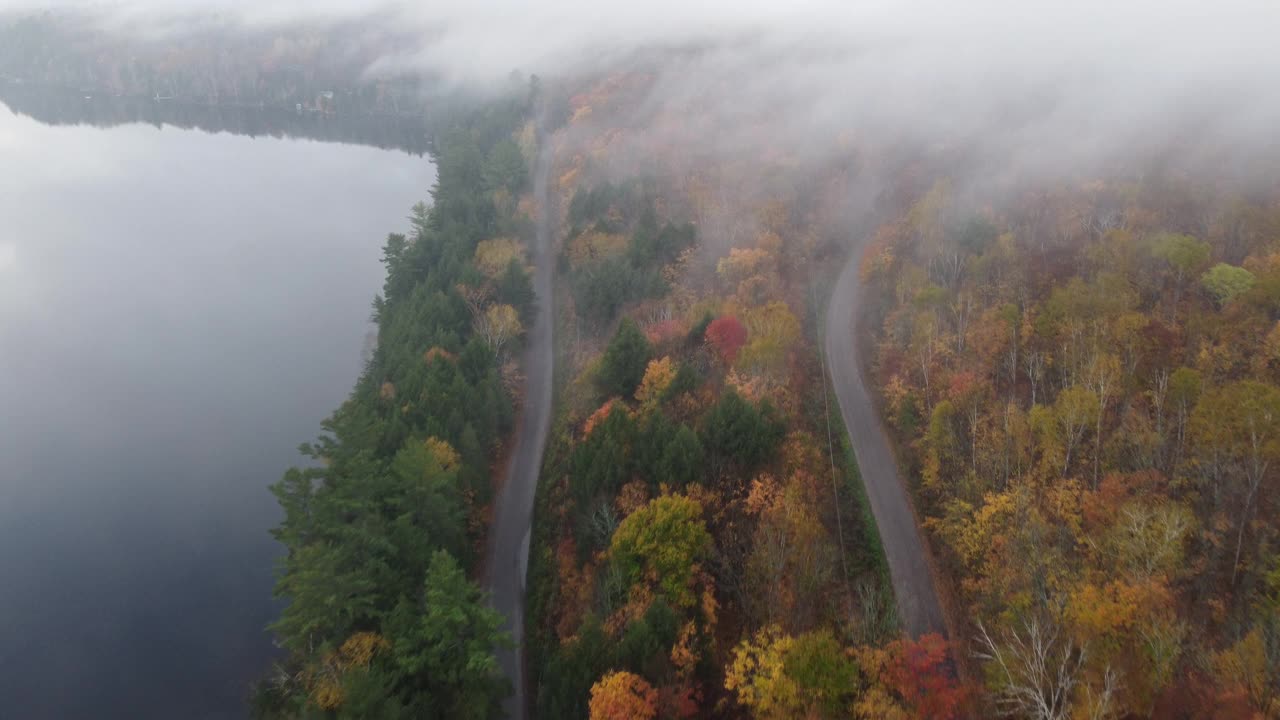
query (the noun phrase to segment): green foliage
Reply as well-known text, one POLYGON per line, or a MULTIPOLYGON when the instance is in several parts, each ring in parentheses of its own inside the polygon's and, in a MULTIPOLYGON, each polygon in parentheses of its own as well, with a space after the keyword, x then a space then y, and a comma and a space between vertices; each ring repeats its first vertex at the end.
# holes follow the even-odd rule
POLYGON ((1255 276, 1246 269, 1222 263, 1218 263, 1207 271, 1201 278, 1201 282, 1219 304, 1225 306, 1251 289, 1255 281, 1255 276))
POLYGON ((491 190, 503 189, 514 195, 520 191, 525 184, 527 172, 524 158, 517 144, 509 137, 497 142, 488 153, 482 171, 485 187, 491 190))
POLYGON ((570 286, 578 313, 588 322, 598 327, 609 323, 627 303, 661 295, 666 292, 665 284, 656 268, 636 268, 626 258, 614 257, 587 264, 570 275, 570 286))
MULTIPOLYGON (((419 203, 410 215, 411 234, 388 236, 383 255, 386 277, 381 296, 374 303, 379 342, 348 400, 321 424, 325 434, 301 450, 317 462, 311 468, 290 470, 272 489, 285 514, 274 535, 288 550, 280 565, 276 593, 288 601, 272 629, 289 652, 285 671, 308 678, 354 633, 374 633, 394 648, 364 669, 343 673, 340 685, 327 685, 325 699, 338 717, 490 717, 507 691, 492 656, 499 621, 464 575, 478 538, 468 532, 468 519, 477 504, 487 501, 492 448, 511 427, 512 411, 491 350, 473 333, 470 313, 456 286, 480 277, 473 263, 477 244, 508 218, 494 204, 494 189, 514 190, 523 182, 523 161, 508 139, 519 116, 514 107, 497 103, 443 137, 437 145, 438 178, 431 207, 419 203)), ((319 701, 305 682, 260 695, 257 705, 261 717, 309 715, 319 701)), ((498 278, 497 294, 524 312, 532 313, 532 292, 523 269, 515 265, 498 278)))
POLYGON ((627 303, 664 295, 668 290, 660 271, 662 266, 672 261, 696 240, 696 229, 690 224, 679 226, 667 224, 659 228, 652 204, 634 182, 621 185, 603 184, 587 190, 578 190, 570 204, 569 217, 572 237, 588 226, 597 233, 624 234, 632 218, 639 216, 625 255, 598 259, 575 268, 569 277, 571 289, 579 315, 596 327, 608 324, 627 303))
POLYGON ((981 254, 995 241, 999 234, 998 228, 989 220, 985 216, 975 215, 961 225, 956 235, 960 247, 966 252, 973 254, 981 254))
POLYGON ((496 302, 508 304, 518 309, 521 323, 526 327, 531 327, 536 315, 536 298, 531 278, 518 261, 512 260, 502 275, 498 277, 495 290, 496 302))
POLYGON ((700 479, 704 464, 704 453, 701 442, 694 431, 686 425, 675 426, 660 412, 650 415, 637 438, 635 457, 637 471, 643 474, 654 487, 665 483, 677 489, 700 479))
POLYGON ((604 183, 588 189, 578 189, 571 200, 568 215, 569 224, 573 228, 582 228, 594 222, 598 230, 611 233, 621 231, 623 225, 636 216, 642 202, 638 183, 634 181, 620 184, 604 183))
POLYGON ((691 224, 677 226, 669 223, 659 228, 653 208, 649 204, 641 214, 628 248, 628 259, 635 268, 646 268, 665 265, 675 260, 684 249, 693 245, 696 240, 696 228, 691 224))
POLYGON ((720 398, 703 419, 701 431, 702 444, 715 463, 722 465, 734 465, 748 474, 772 457, 785 435, 785 424, 771 404, 766 399, 757 407, 752 406, 731 388, 724 392, 720 398))
POLYGON ((631 397, 642 380, 652 352, 648 341, 633 321, 628 318, 623 320, 605 352, 596 379, 598 388, 604 396, 631 397))
POLYGON ((631 584, 652 577, 669 600, 678 607, 690 607, 695 600, 690 587, 694 566, 710 550, 711 540, 702 517, 702 506, 694 500, 678 495, 666 495, 655 499, 626 518, 615 532, 610 549, 610 557, 631 584))
POLYGON ((802 695, 819 717, 838 718, 847 716, 849 706, 863 685, 857 665, 846 653, 828 629, 803 634, 795 638, 783 659, 784 673, 796 683, 802 695))
POLYGON ((427 572, 421 599, 417 601, 402 600, 388 623, 389 636, 393 637, 393 658, 400 680, 401 693, 406 693, 416 718, 468 718, 482 720, 495 716, 500 708, 500 699, 510 690, 493 654, 494 647, 508 642, 499 631, 501 617, 486 606, 479 590, 468 581, 455 560, 442 550, 432 556, 427 572))
POLYGON ((702 379, 697 370, 689 363, 681 363, 678 367, 674 378, 663 394, 663 400, 676 397, 682 394, 695 391, 701 383, 702 379))
POLYGON ((668 664, 668 657, 672 646, 676 641, 679 629, 679 618, 668 602, 659 597, 649 607, 642 618, 629 624, 625 630, 616 650, 618 660, 616 664, 638 674, 650 677, 658 677, 668 664))
POLYGON ((1209 261, 1210 253, 1210 245, 1186 234, 1164 233, 1155 238, 1152 247, 1152 254, 1168 263, 1179 281, 1183 278, 1189 276, 1209 261))
POLYGON ((659 478, 677 488, 681 488, 690 483, 699 480, 702 473, 704 453, 701 443, 694 431, 686 425, 681 425, 672 438, 665 446, 655 466, 655 471, 659 478))
POLYGON ((631 446, 635 435, 635 424, 622 405, 617 405, 600 425, 593 430, 589 437, 574 448, 570 460, 570 490, 579 508, 587 508, 592 500, 602 492, 615 493, 627 479, 630 473, 631 446))
POLYGON ((550 660, 540 674, 537 697, 534 699, 537 717, 554 718, 585 718, 588 714, 587 707, 591 685, 614 663, 612 644, 596 617, 588 616, 577 633, 576 639, 551 656, 550 660))
POLYGON ((685 340, 686 347, 696 347, 700 345, 704 342, 706 330, 715 319, 714 315, 708 312, 693 326, 687 334, 685 340))

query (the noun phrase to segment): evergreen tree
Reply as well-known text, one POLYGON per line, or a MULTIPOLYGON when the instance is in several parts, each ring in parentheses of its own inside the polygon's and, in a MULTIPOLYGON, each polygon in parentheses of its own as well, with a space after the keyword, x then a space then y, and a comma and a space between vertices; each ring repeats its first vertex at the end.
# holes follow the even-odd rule
POLYGON ((646 368, 651 356, 651 349, 648 341, 633 321, 628 318, 623 320, 605 352, 597 378, 597 384, 601 392, 607 396, 631 397, 642 380, 646 368))

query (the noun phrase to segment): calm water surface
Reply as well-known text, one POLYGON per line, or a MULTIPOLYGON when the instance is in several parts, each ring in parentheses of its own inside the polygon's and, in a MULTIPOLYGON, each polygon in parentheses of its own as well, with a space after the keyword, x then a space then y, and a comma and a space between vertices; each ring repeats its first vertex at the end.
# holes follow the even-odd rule
POLYGON ((296 140, 258 139, 138 125, 111 128, 43 125, 0 106, 0 718, 243 718, 247 683, 268 668, 273 652, 264 628, 277 610, 270 597, 272 565, 279 549, 266 533, 279 516, 266 487, 298 459, 295 447, 316 436, 319 421, 344 398, 361 366, 371 302, 381 283, 380 248, 387 232, 404 230, 409 206, 426 196, 435 172, 427 159, 390 151, 296 140))

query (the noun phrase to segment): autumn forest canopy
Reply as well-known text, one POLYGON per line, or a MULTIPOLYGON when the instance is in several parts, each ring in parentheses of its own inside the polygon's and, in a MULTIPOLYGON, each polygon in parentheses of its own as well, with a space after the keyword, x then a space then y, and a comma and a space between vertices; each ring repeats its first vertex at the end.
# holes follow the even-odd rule
MULTIPOLYGON (((284 654, 251 693, 256 718, 492 718, 515 712, 541 718, 1116 718, 1280 719, 1280 171, 1274 91, 1256 84, 1280 59, 1254 27, 1276 13, 1236 0, 1212 18, 1170 2, 1169 35, 1210 58, 1192 66, 1149 38, 1122 54, 1066 38, 1084 21, 1062 10, 1010 21, 1021 34, 982 27, 1003 5, 982 1, 962 23, 937 12, 891 18, 827 9, 828 32, 749 8, 724 27, 760 33, 718 35, 702 27, 667 42, 639 15, 601 22, 591 47, 613 46, 595 65, 574 61, 570 46, 543 47, 504 25, 478 30, 467 11, 442 11, 439 48, 476 40, 474 67, 417 45, 415 12, 390 13, 404 24, 255 25, 231 54, 208 27, 185 49, 161 37, 137 46, 41 15, 0 23, 0 80, 149 97, 171 92, 202 104, 296 104, 297 113, 420 118, 439 179, 384 245, 385 282, 371 305, 377 340, 351 393, 272 491, 282 510, 277 594, 284 606, 270 630, 284 654), (520 626, 491 597, 498 523, 520 440, 535 436, 540 411, 548 429, 532 499, 520 626), (467 86, 515 48, 530 54, 503 67, 548 68, 467 86), (540 322, 550 327, 551 405, 537 376, 540 322), (868 462, 866 438, 885 444, 888 468, 868 462), (849 377, 866 385, 861 414, 850 407, 849 377), (915 621, 921 603, 940 609, 936 628, 915 621), (514 651, 525 672, 513 678, 498 659, 514 651), (892 515, 882 498, 899 490, 905 504, 892 515), (905 565, 897 539, 919 537, 905 565)), ((1120 9, 1098 43, 1133 37, 1130 11, 1120 9)))

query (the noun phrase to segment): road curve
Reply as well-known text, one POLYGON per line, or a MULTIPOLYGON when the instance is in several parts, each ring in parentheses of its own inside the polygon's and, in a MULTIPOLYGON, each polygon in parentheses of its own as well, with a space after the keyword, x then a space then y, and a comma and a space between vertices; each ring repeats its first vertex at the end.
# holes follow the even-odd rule
POLYGON ((844 422, 850 437, 887 560, 902 628, 914 638, 933 631, 947 636, 945 618, 937 596, 922 542, 887 435, 880 423, 876 409, 866 388, 855 326, 856 309, 862 301, 865 290, 859 276, 860 245, 852 254, 842 271, 831 296, 827 309, 824 352, 844 422))
POLYGON ((552 326, 553 318, 552 285, 553 253, 547 179, 550 159, 549 149, 540 149, 534 173, 534 198, 538 211, 535 247, 529 249, 534 268, 533 285, 537 300, 537 317, 525 339, 524 370, 524 400, 516 426, 516 444, 495 503, 489 548, 487 587, 491 605, 505 617, 503 629, 510 634, 515 647, 497 652, 499 664, 513 685, 513 693, 504 704, 505 717, 521 720, 527 715, 525 672, 523 660, 523 619, 525 588, 533 506, 550 419, 553 378, 552 326))

